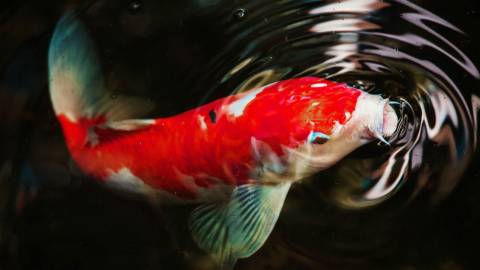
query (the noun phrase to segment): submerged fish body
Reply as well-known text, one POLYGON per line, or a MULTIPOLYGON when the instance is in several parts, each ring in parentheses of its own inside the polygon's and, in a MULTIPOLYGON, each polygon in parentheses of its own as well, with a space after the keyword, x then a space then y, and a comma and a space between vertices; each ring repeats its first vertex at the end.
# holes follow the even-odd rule
MULTIPOLYGON (((92 118, 72 119, 61 113, 57 115, 64 130, 66 141, 74 159, 84 171, 102 181, 129 184, 133 187, 142 187, 146 185, 153 189, 165 191, 179 199, 200 201, 208 191, 218 185, 236 186, 259 181, 272 181, 276 179, 259 179, 264 171, 271 172, 293 181, 298 177, 290 166, 292 155, 301 148, 310 145, 312 151, 329 141, 332 137, 337 138, 348 121, 354 117, 357 101, 367 94, 341 84, 311 77, 276 82, 271 85, 215 101, 211 103, 173 117, 148 120, 125 120, 111 123, 102 115, 92 118)), ((350 147, 340 153, 338 146, 324 162, 318 162, 318 167, 327 167, 336 161, 343 154, 348 154, 350 147)), ((354 147, 368 139, 368 133, 350 140, 354 147)), ((383 108, 379 115, 383 117, 383 108)), ((382 102, 378 100, 380 107, 382 102)))
POLYGON ((397 116, 386 100, 340 83, 313 77, 296 78, 277 82, 218 100, 172 117, 155 119, 135 120, 135 116, 147 107, 138 99, 123 97, 112 99, 108 90, 104 89, 100 68, 94 47, 85 29, 71 12, 59 21, 53 36, 49 51, 50 90, 53 107, 64 132, 65 140, 72 157, 83 171, 106 184, 175 201, 204 203, 193 212, 190 219, 190 227, 194 240, 224 267, 231 267, 238 258, 248 257, 261 247, 274 227, 291 183, 329 167, 349 153, 369 141, 391 135, 396 128, 397 116))

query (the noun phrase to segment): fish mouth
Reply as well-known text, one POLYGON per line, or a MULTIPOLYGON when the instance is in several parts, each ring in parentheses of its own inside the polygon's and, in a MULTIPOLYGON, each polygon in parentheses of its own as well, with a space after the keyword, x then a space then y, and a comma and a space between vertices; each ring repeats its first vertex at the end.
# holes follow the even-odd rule
POLYGON ((395 103, 393 102, 385 102, 383 110, 383 118, 382 133, 383 137, 389 137, 394 134, 397 128, 399 119, 395 110, 391 105, 395 103))
POLYGON ((398 124, 399 120, 396 111, 392 105, 396 104, 396 102, 391 101, 387 100, 380 101, 380 106, 378 111, 376 112, 372 122, 368 126, 366 139, 371 139, 375 138, 379 140, 387 145, 389 145, 388 139, 394 134, 397 129, 398 124))
POLYGON ((366 142, 377 139, 389 146, 388 139, 392 137, 396 131, 399 122, 396 107, 400 102, 385 99, 379 95, 374 95, 366 93, 362 93, 357 102, 357 105, 351 119, 348 121, 352 124, 346 123, 350 126, 356 126, 357 131, 360 132, 360 138, 366 142))

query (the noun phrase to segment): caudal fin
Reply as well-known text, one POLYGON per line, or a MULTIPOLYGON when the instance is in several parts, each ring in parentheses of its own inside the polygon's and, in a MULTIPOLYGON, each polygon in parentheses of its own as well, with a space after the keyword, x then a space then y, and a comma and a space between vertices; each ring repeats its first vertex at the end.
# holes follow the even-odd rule
MULTIPOLYGON (((112 91, 106 89, 96 49, 85 27, 77 18, 74 12, 69 11, 61 18, 56 27, 50 45, 48 55, 49 78, 50 94, 54 110, 58 118, 63 118, 71 124, 76 125, 82 124, 84 129, 99 124, 128 119, 142 115, 152 108, 152 104, 143 99, 113 95, 112 91)), ((64 132, 66 128, 64 122, 62 122, 64 132)))

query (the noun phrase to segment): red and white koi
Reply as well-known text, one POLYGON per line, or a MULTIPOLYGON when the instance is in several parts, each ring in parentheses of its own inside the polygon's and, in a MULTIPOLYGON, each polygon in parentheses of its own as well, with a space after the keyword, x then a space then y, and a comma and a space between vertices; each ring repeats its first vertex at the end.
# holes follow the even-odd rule
POLYGON ((175 201, 202 203, 191 215, 190 226, 194 240, 224 266, 231 266, 239 258, 248 257, 261 247, 273 229, 291 184, 317 172, 330 167, 346 155, 366 143, 393 134, 397 125, 397 115, 386 99, 360 91, 344 84, 313 77, 296 78, 277 82, 218 100, 172 117, 144 120, 133 120, 136 115, 144 111, 145 106, 135 98, 118 97, 114 99, 104 85, 95 49, 84 27, 72 13, 68 13, 58 23, 51 42, 49 52, 49 70, 51 99, 57 117, 62 127, 66 143, 73 159, 85 173, 106 184, 175 201))

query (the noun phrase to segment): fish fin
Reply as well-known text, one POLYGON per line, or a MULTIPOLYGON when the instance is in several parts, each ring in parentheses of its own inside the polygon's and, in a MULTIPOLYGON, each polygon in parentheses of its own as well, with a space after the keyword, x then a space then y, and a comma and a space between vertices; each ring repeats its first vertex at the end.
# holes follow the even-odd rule
POLYGON ((101 117, 105 122, 129 119, 141 116, 153 108, 153 103, 137 97, 126 97, 117 95, 111 91, 108 91, 105 87, 102 71, 96 49, 85 26, 78 20, 75 12, 69 11, 59 20, 54 31, 49 48, 48 57, 50 95, 56 115, 64 115, 74 122, 80 119, 97 119, 101 117))
POLYGON ((267 185, 247 184, 235 188, 229 201, 223 202, 205 204, 200 206, 194 210, 190 217, 189 226, 194 240, 201 248, 210 253, 213 258, 224 268, 233 267, 237 259, 249 257, 259 249, 264 243, 272 231, 277 220, 283 205, 291 183, 287 182, 275 185, 267 185))
POLYGON ((285 166, 282 162, 280 157, 276 154, 270 146, 266 143, 251 136, 251 142, 252 154, 255 159, 260 166, 257 166, 256 171, 257 174, 260 175, 266 171, 270 171, 279 174, 285 172, 285 166))

